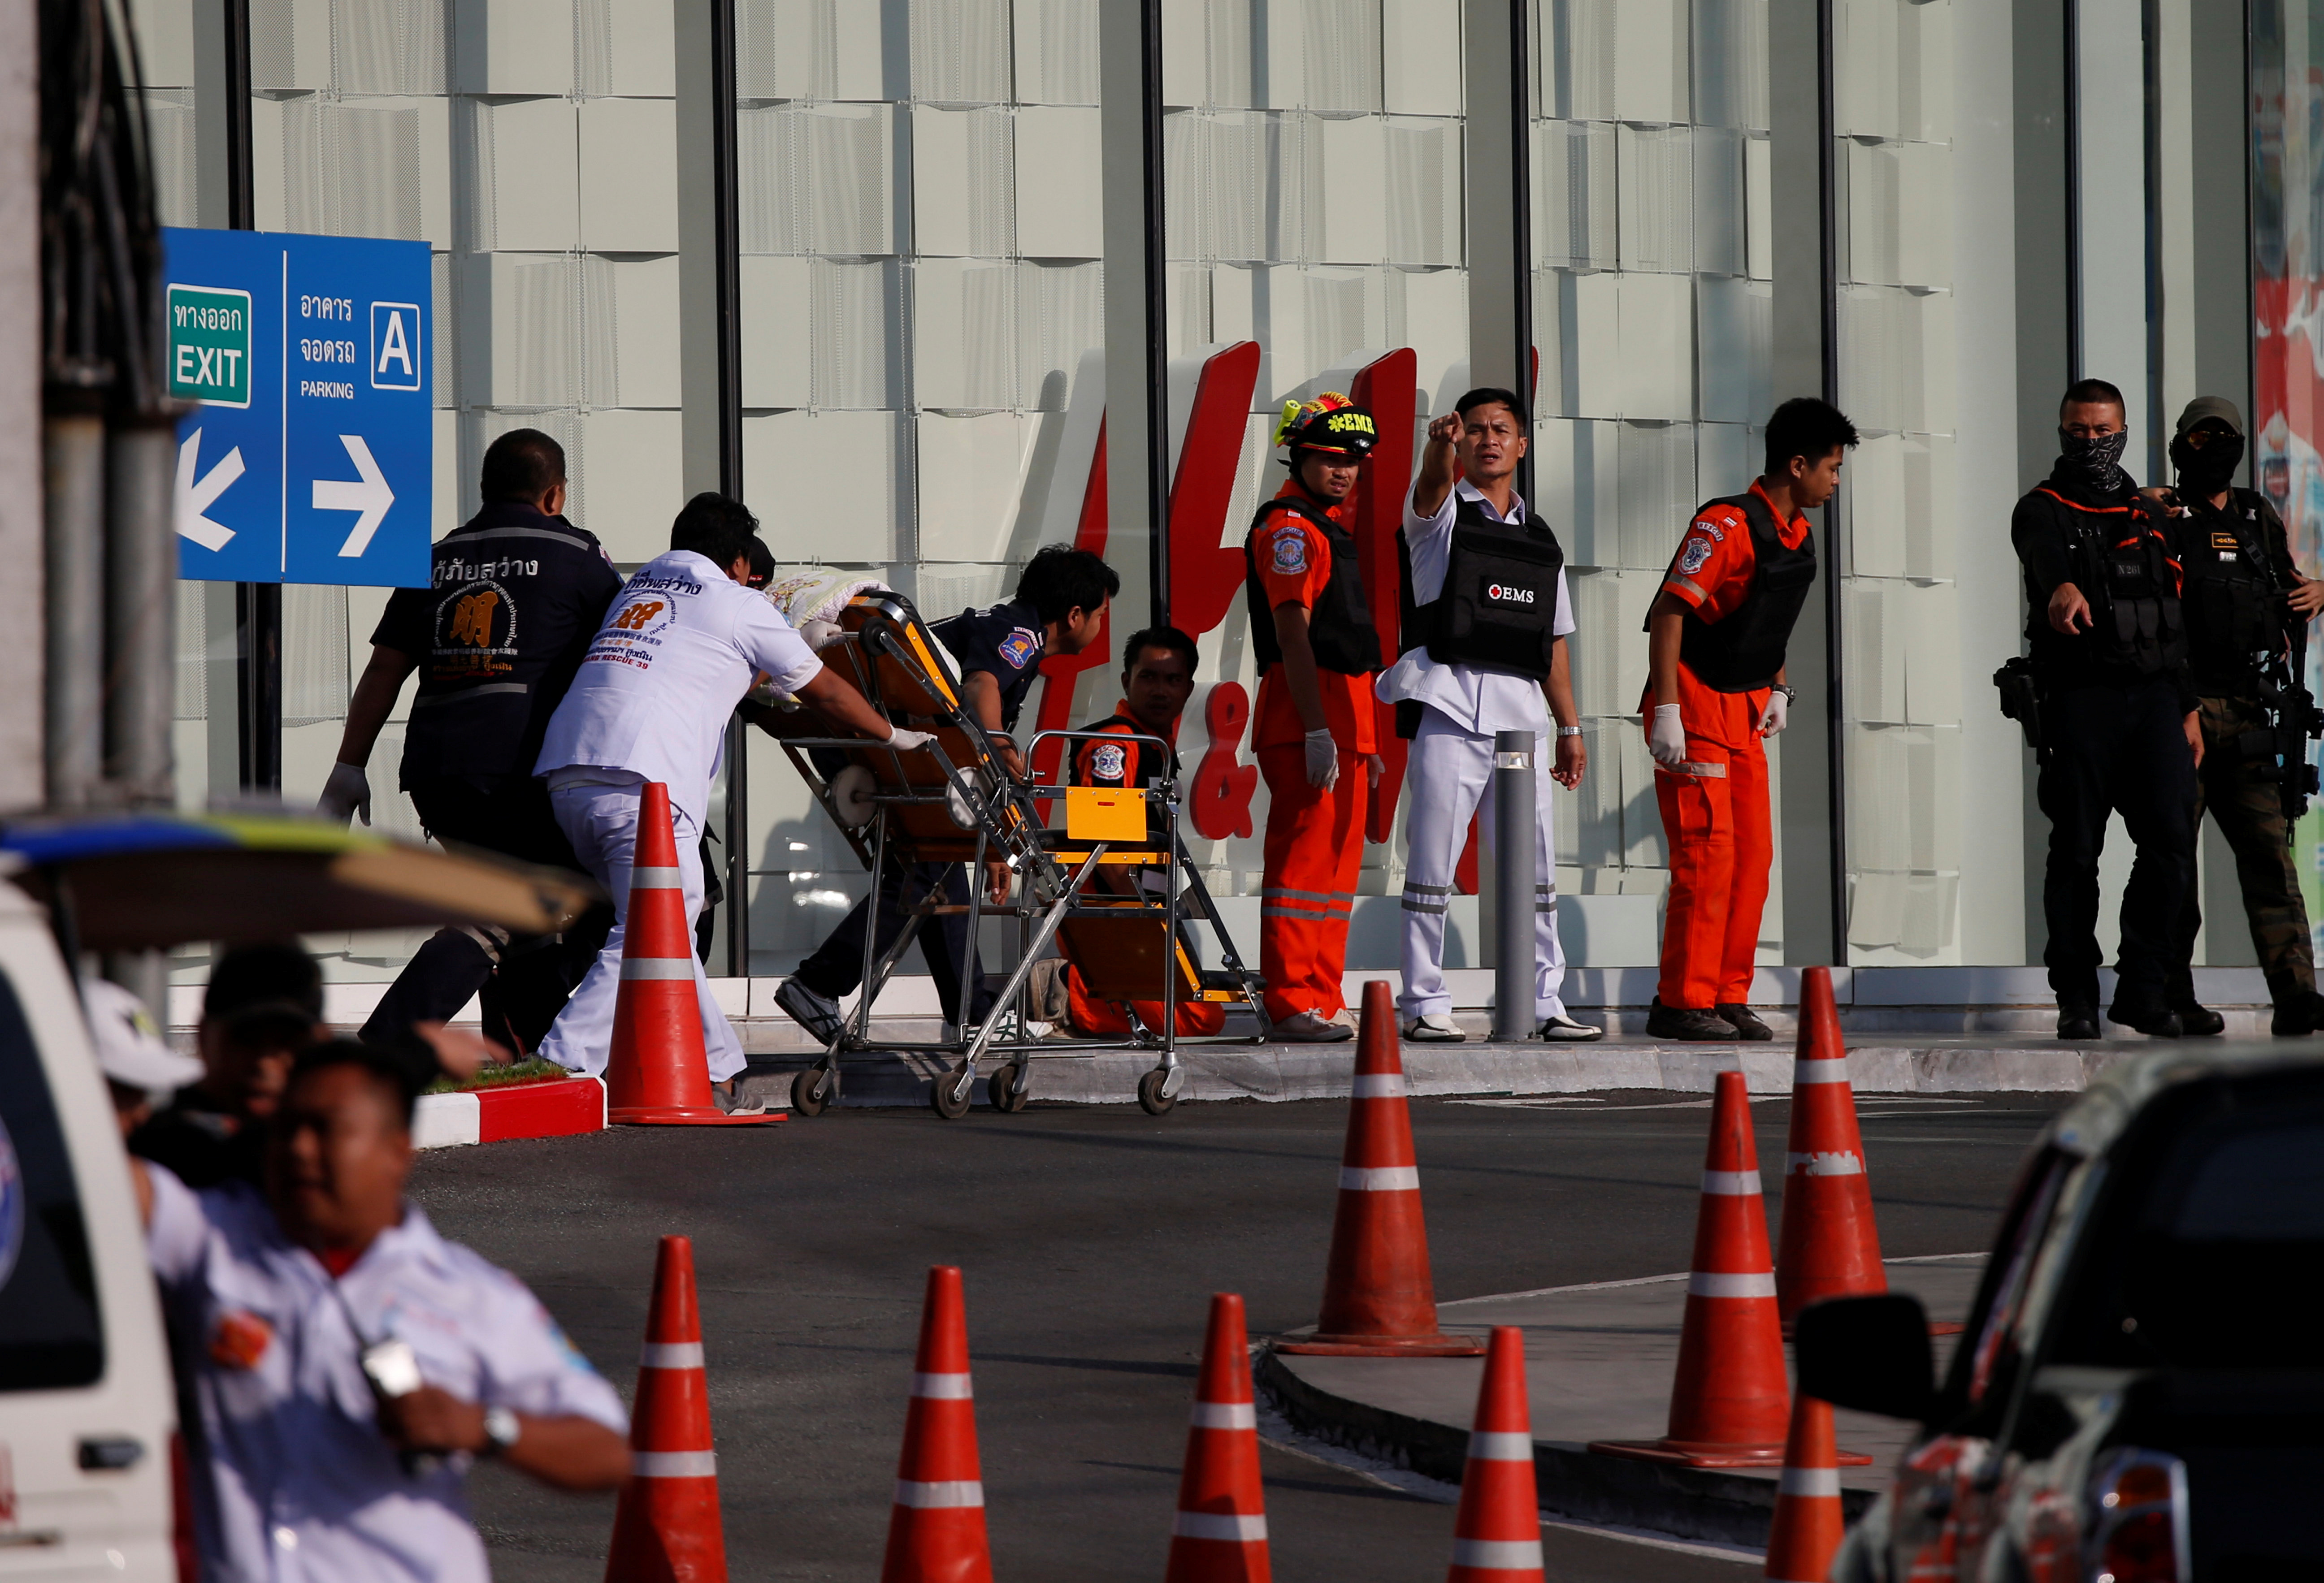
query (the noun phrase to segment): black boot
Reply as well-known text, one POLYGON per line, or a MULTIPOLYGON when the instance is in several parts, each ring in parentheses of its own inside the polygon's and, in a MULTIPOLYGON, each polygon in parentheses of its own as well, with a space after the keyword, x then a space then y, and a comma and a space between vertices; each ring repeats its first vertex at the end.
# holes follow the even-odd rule
POLYGON ((2182 1034, 2186 1036, 2213 1036, 2223 1032, 2227 1022, 2222 1015, 2191 999, 2175 1005, 2172 1008, 2179 1019, 2182 1034))
POLYGON ((2060 1006, 2056 1035, 2059 1040, 2076 1041, 2098 1040, 2101 1037, 2097 1008, 2083 1006, 2060 1006))
POLYGON ((1747 1006, 1741 1004, 1721 1003, 1715 1008, 1716 1014, 1732 1027, 1736 1036, 1743 1040, 1756 1042, 1769 1041, 1774 1038, 1774 1031, 1747 1006))
POLYGON ((1657 996, 1651 1003, 1646 1028, 1648 1037, 1689 1042, 1732 1042, 1737 1036, 1734 1027, 1725 1018, 1708 1009, 1672 1008, 1662 1003, 1657 996))
POLYGON ((2154 1038, 2179 1038, 2184 1032, 2177 1013, 2159 1000, 2122 999, 2119 995, 2107 1010, 2108 1020, 2154 1038))
POLYGON ((2302 1036, 2310 1035, 2324 1027, 2324 997, 2313 989, 2295 989, 2277 998, 2271 1026, 2271 1033, 2279 1036, 2302 1036))

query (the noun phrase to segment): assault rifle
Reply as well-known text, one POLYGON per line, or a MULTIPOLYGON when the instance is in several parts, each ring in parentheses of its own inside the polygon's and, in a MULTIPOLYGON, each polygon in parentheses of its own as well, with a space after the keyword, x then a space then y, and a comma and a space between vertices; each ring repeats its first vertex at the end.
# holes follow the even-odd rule
POLYGON ((2270 719, 2266 728, 2241 735, 2237 745, 2255 778, 2277 781, 2287 832, 2302 815, 2319 788, 2319 768, 2308 761, 2308 741, 2324 737, 2324 713, 2305 684, 2306 623, 2294 614, 2287 616, 2288 643, 2269 657, 2262 673, 2258 697, 2270 719))

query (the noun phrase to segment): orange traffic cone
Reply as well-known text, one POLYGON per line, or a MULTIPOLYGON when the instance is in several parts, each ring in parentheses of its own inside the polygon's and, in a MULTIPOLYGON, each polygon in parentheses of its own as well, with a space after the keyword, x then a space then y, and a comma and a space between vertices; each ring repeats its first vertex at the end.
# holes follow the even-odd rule
POLYGON ((1522 1329, 1501 1325, 1492 1330, 1462 1485, 1449 1583, 1542 1583, 1544 1572, 1522 1329))
POLYGON ((724 1583, 727 1577, 690 1239, 678 1235, 660 1238, 652 1297, 632 1418, 632 1477, 620 1492, 604 1583, 724 1583))
POLYGON ((1204 1354, 1196 1394, 1165 1583, 1268 1583, 1271 1569, 1261 1489, 1254 1397, 1251 1385, 1243 1301, 1237 1293, 1213 1294, 1204 1354))
POLYGON ((1384 980, 1366 982, 1351 1104, 1321 1315, 1314 1334, 1277 1342, 1277 1350, 1290 1353, 1365 1356, 1478 1356, 1485 1350, 1480 1341, 1439 1332, 1392 993, 1384 980))
POLYGON ((929 1273, 881 1583, 991 1583, 991 1575, 965 1333, 962 1272, 957 1266, 934 1266, 929 1273))
POLYGON ((1887 1288, 1829 969, 1813 966, 1803 973, 1799 1030, 1775 1276, 1781 1321, 1788 1327, 1801 1308, 1829 1297, 1882 1293, 1887 1288))
POLYGON ((648 782, 641 799, 619 987, 605 1075, 609 1123, 659 1125, 754 1124, 785 1118, 782 1112, 727 1113, 718 1109, 712 1096, 696 986, 691 922, 686 916, 669 801, 664 784, 648 782))
POLYGON ((1803 1395, 1795 1400, 1766 1556, 1765 1577, 1778 1583, 1826 1583, 1831 1562, 1841 1541, 1846 1524, 1842 1510, 1831 1408, 1826 1402, 1803 1395))
POLYGON ((1591 1451, 1699 1467, 1773 1466, 1780 1461, 1790 1397, 1745 1078, 1732 1071, 1718 1074, 1695 1243, 1666 1437, 1657 1441, 1593 1441, 1591 1451))

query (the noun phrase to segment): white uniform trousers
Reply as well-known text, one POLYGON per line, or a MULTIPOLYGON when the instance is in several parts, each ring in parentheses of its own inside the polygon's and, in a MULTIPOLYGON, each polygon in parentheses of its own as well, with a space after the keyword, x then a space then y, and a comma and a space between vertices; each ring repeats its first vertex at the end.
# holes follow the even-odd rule
MULTIPOLYGON (((1469 732, 1434 706, 1424 705, 1419 731, 1411 743, 1402 794, 1406 814, 1407 844, 1406 876, 1403 889, 1400 1010, 1406 1018, 1448 1012, 1452 1002, 1442 974, 1446 914, 1472 814, 1481 813, 1481 883, 1490 886, 1496 814, 1492 768, 1494 735, 1469 732)), ((1561 997, 1564 964, 1557 931, 1552 763, 1554 737, 1536 744, 1535 1019, 1565 1015, 1561 997)))
MULTIPOLYGON (((611 896, 617 920, 599 955, 540 1045, 540 1056, 568 1069, 602 1076, 607 1063, 620 980, 633 851, 637 833, 642 787, 585 783, 550 788, 553 813, 583 866, 611 896)), ((723 1082, 742 1070, 747 1062, 740 1042, 715 1000, 698 957, 693 964, 710 1079, 723 1082)), ((703 905, 706 888, 700 861, 700 833, 690 815, 674 808, 675 840, 691 952, 691 927, 703 905)))

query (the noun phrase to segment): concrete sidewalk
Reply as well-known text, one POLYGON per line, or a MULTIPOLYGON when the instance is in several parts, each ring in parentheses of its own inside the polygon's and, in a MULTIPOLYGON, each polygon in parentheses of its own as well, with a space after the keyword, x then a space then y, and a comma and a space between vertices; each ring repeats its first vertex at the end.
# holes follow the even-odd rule
MULTIPOLYGON (((1440 1321, 1446 1331, 1479 1333, 1494 1325, 1524 1326, 1541 1509, 1571 1520, 1764 1547, 1775 1496, 1776 1470, 1697 1469, 1595 1455, 1585 1449, 1592 1440, 1650 1440, 1665 1432, 1688 1278, 1679 1274, 1643 1280, 1480 1298, 1440 1305, 1440 1321)), ((1294 1426, 1313 1436, 1448 1482, 1461 1479, 1482 1359, 1367 1358, 1287 1355, 1267 1348, 1259 1359, 1258 1380, 1294 1426)), ((1914 1427, 1896 1421, 1840 1412, 1836 1416, 1840 1446, 1874 1457, 1872 1465, 1840 1469, 1844 1503, 1852 1520, 1883 1485, 1914 1427)), ((1934 1321, 1964 1319, 1984 1265, 1984 1255, 1889 1262, 1890 1289, 1919 1295, 1934 1321)), ((1936 1338, 1939 1368, 1950 1360, 1952 1338, 1936 1338)))

